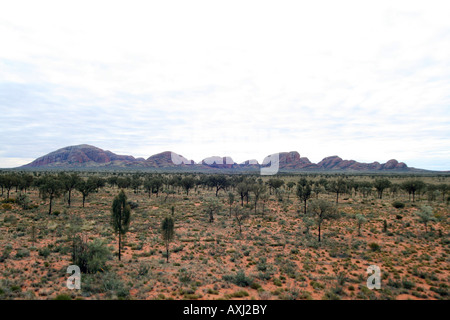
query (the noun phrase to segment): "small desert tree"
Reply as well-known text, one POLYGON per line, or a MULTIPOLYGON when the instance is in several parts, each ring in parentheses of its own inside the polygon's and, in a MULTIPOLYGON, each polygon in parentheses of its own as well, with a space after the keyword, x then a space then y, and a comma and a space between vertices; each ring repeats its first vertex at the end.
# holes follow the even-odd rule
POLYGON ((379 199, 382 199, 383 191, 388 188, 392 185, 391 181, 385 178, 378 178, 380 179, 375 179, 374 184, 375 189, 377 190, 379 199))
POLYGON ((196 183, 196 180, 192 177, 188 177, 190 176, 183 178, 180 182, 181 186, 183 187, 186 192, 186 195, 189 195, 189 190, 195 187, 196 183))
POLYGON ((139 175, 133 175, 131 181, 130 187, 133 189, 135 194, 138 193, 139 189, 143 183, 139 175))
POLYGON ((313 199, 310 204, 310 211, 313 216, 318 227, 318 241, 321 242, 321 229, 322 223, 326 220, 330 220, 337 219, 338 217, 336 206, 329 202, 322 199, 313 199))
POLYGON ((118 188, 123 189, 127 189, 131 184, 131 178, 129 177, 119 177, 117 180, 117 184, 118 188))
POLYGON ((289 195, 290 197, 291 190, 296 184, 295 182, 291 181, 290 181, 286 183, 286 185, 288 192, 288 201, 289 199, 289 195))
POLYGON ((302 219, 303 223, 305 227, 305 232, 303 232, 307 235, 310 235, 310 228, 314 225, 314 221, 311 217, 305 216, 303 216, 302 219))
POLYGON ((156 197, 160 196, 159 195, 159 193, 164 184, 164 181, 162 177, 158 176, 151 180, 152 192, 156 194, 156 197))
POLYGON ((318 182, 315 182, 312 187, 312 191, 314 192, 316 198, 318 198, 320 193, 322 193, 324 191, 324 187, 318 182))
POLYGON ((50 215, 52 212, 52 203, 54 198, 59 198, 62 194, 64 187, 63 183, 57 178, 53 176, 44 176, 40 182, 39 187, 40 194, 43 200, 49 199, 49 210, 48 214, 50 215))
POLYGON ((284 180, 275 178, 270 178, 267 183, 269 186, 269 191, 271 195, 273 189, 276 195, 277 193, 279 188, 283 186, 284 184, 284 180))
POLYGON ((442 195, 442 199, 443 203, 445 201, 445 197, 447 193, 448 193, 450 189, 450 185, 448 184, 442 184, 438 185, 438 190, 441 191, 442 195))
POLYGON ((77 183, 76 188, 82 195, 82 205, 84 208, 86 198, 89 194, 95 191, 96 187, 96 185, 91 181, 87 181, 80 179, 81 180, 77 183))
POLYGON ((233 210, 236 221, 238 223, 239 229, 239 233, 242 234, 242 225, 245 220, 249 218, 249 216, 248 211, 241 207, 237 206, 235 206, 233 210))
POLYGON ((111 176, 107 179, 107 183, 113 188, 117 185, 118 180, 118 176, 113 175, 115 176, 111 176))
POLYGON ((215 193, 216 197, 218 196, 218 192, 221 190, 225 190, 230 184, 230 183, 225 175, 219 174, 221 175, 212 175, 209 177, 207 182, 208 186, 215 188, 215 193))
POLYGON ((4 187, 7 191, 7 199, 8 199, 10 195, 10 191, 14 186, 18 185, 18 179, 16 175, 14 174, 7 174, 3 176, 2 183, 2 187, 4 187))
POLYGON ((122 235, 125 235, 128 230, 130 222, 131 209, 129 204, 127 202, 127 197, 122 189, 119 194, 114 198, 112 206, 111 215, 111 222, 114 232, 118 233, 119 239, 119 262, 121 259, 121 243, 122 235))
POLYGON ((371 182, 365 181, 361 181, 363 182, 359 182, 359 188, 358 188, 360 192, 363 196, 363 198, 365 198, 371 195, 373 187, 373 185, 371 182))
POLYGON ((229 212, 230 218, 232 214, 232 205, 234 204, 235 198, 234 194, 231 192, 229 192, 228 195, 229 212))
POLYGON ((261 183, 255 183, 252 187, 251 189, 255 196, 254 200, 255 210, 255 215, 257 212, 257 203, 261 196, 261 195, 265 193, 267 189, 266 186, 261 183))
POLYGON ((19 190, 23 191, 26 193, 28 189, 32 186, 34 179, 34 178, 32 175, 28 174, 23 174, 19 176, 19 179, 18 184, 19 190))
POLYGON ((303 202, 304 206, 304 214, 306 215, 307 204, 307 200, 311 198, 312 194, 312 192, 311 183, 309 182, 304 178, 303 178, 298 182, 297 187, 297 197, 303 202))
POLYGON ((426 185, 423 181, 416 179, 414 180, 410 180, 403 182, 401 186, 402 188, 403 189, 408 192, 410 199, 411 197, 412 194, 412 200, 414 203, 415 199, 415 194, 420 191, 426 187, 426 185))
POLYGON ((356 216, 355 216, 358 228, 358 235, 361 236, 361 228, 363 224, 367 222, 367 220, 365 216, 361 214, 356 214, 356 216))
POLYGON ((341 194, 347 192, 348 186, 346 181, 341 177, 336 180, 330 182, 327 186, 328 190, 331 192, 336 193, 336 203, 338 203, 339 199, 339 194, 341 194))
POLYGON ((423 206, 420 211, 415 214, 418 216, 420 222, 424 223, 426 233, 429 230, 427 229, 428 223, 433 222, 431 221, 436 221, 436 219, 433 214, 433 209, 429 206, 423 206))
POLYGON ((76 188, 77 184, 81 181, 81 179, 78 174, 74 173, 70 174, 70 175, 63 173, 59 176, 64 185, 64 189, 68 194, 68 205, 70 208, 71 204, 71 195, 72 191, 76 188))
POLYGON ((167 264, 169 261, 169 247, 170 243, 173 239, 175 234, 174 227, 174 222, 173 217, 169 216, 164 218, 161 225, 161 232, 162 238, 165 243, 166 247, 166 254, 167 264))
POLYGON ((212 223, 214 220, 214 214, 218 212, 220 210, 221 206, 218 200, 214 198, 210 198, 206 200, 205 203, 204 211, 208 214, 209 218, 209 222, 212 223))
POLYGON ((261 194, 260 199, 262 202, 262 215, 264 215, 265 211, 265 206, 267 202, 269 199, 269 193, 265 192, 266 193, 261 194))
POLYGON ((245 197, 247 196, 248 197, 249 190, 249 186, 247 182, 244 181, 237 184, 236 189, 240 196, 241 200, 241 206, 243 206, 243 202, 245 197))

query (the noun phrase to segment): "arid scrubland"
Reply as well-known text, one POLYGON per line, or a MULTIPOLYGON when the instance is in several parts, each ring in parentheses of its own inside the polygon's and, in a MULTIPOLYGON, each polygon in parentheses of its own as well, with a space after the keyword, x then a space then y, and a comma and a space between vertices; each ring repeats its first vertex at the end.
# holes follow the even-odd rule
POLYGON ((262 177, 256 175, 112 173, 83 173, 3 172, 0 176, 2 191, 0 210, 0 299, 320 299, 449 299, 449 177, 397 175, 388 176, 315 174, 262 177), (126 196, 126 207, 131 210, 129 225, 121 234, 121 257, 119 261, 119 236, 112 224, 113 201, 122 189, 126 196), (70 290, 66 287, 68 266, 74 264, 82 269, 81 290, 70 290), (381 289, 367 289, 368 268, 371 264, 381 268, 381 289), (172 220, 174 235, 161 230, 169 227, 172 220))

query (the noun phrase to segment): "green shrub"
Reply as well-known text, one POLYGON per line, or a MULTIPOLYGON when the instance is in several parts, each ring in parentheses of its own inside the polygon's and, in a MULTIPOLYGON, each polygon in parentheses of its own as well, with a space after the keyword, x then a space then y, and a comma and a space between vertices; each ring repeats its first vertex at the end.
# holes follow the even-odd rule
POLYGON ((325 285, 322 284, 316 281, 312 280, 310 283, 311 286, 316 290, 321 290, 325 288, 325 285))
POLYGON ((106 272, 99 274, 86 274, 82 279, 82 288, 81 286, 83 296, 88 296, 94 293, 105 293, 108 300, 115 295, 116 295, 118 299, 129 299, 129 290, 116 274, 111 272, 106 272))
POLYGON ((240 298, 244 297, 249 296, 248 292, 244 291, 245 290, 242 290, 235 292, 230 295, 230 297, 240 298))
POLYGON ((407 289, 411 289, 415 287, 415 283, 411 281, 406 278, 405 278, 402 280, 402 284, 403 288, 407 289))
POLYGON ((6 214, 8 215, 5 215, 4 219, 4 223, 16 224, 18 220, 18 219, 15 215, 11 214, 6 214))
POLYGON ((254 282, 249 286, 253 289, 257 290, 262 287, 261 286, 261 285, 256 282, 254 282))
POLYGON ((49 256, 51 252, 49 248, 47 247, 45 248, 39 249, 38 252, 39 256, 46 257, 48 257, 49 256))
POLYGON ((97 238, 92 242, 88 243, 78 236, 73 239, 72 260, 73 264, 79 266, 82 273, 94 273, 98 271, 104 271, 105 266, 107 261, 110 257, 111 253, 109 249, 102 241, 97 238))
POLYGON ((4 260, 8 259, 13 248, 11 244, 7 244, 4 249, 3 253, 0 256, 0 263, 6 261, 4 260))
POLYGON ((243 271, 238 271, 235 276, 231 275, 226 275, 222 277, 225 281, 234 283, 235 284, 242 287, 250 286, 253 282, 253 281, 251 278, 247 277, 243 271))
POLYGON ((274 285, 281 287, 282 285, 282 283, 280 279, 278 278, 274 278, 273 281, 274 285))
POLYGON ((30 251, 27 249, 21 249, 17 251, 15 258, 20 259, 25 257, 29 257, 30 255, 30 251))
POLYGON ((374 252, 376 251, 380 251, 380 246, 376 243, 369 243, 369 245, 370 249, 374 252))
POLYGON ((393 207, 399 209, 403 208, 405 207, 405 203, 398 201, 394 201, 392 204, 393 207))
POLYGON ((190 283, 192 280, 192 275, 189 271, 188 273, 184 268, 180 270, 179 279, 180 282, 185 283, 190 283))
POLYGON ((29 198, 26 194, 22 194, 17 197, 16 203, 22 207, 22 209, 26 210, 30 208, 30 202, 29 198))
POLYGON ((442 296, 448 296, 448 285, 444 284, 440 284, 440 286, 438 287, 430 287, 430 290, 437 293, 442 296))
POLYGON ((139 207, 139 204, 135 202, 131 201, 128 201, 128 205, 129 204, 131 209, 135 209, 139 207))
POLYGON ((338 287, 334 287, 327 291, 322 298, 324 300, 340 300, 340 295, 342 292, 342 288, 337 286, 338 287))
POLYGON ((12 209, 12 208, 11 204, 5 203, 3 205, 2 203, 2 207, 4 210, 8 210, 7 211, 12 209))

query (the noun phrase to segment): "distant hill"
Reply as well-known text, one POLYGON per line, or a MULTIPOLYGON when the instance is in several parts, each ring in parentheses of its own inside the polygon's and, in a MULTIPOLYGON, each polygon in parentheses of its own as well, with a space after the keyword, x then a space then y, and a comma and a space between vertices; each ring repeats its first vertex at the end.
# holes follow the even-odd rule
MULTIPOLYGON (((222 171, 233 170, 258 169, 262 166, 269 166, 273 155, 269 156, 260 164, 255 160, 248 160, 240 164, 234 162, 231 157, 214 156, 203 159, 199 164, 171 151, 167 151, 153 155, 146 159, 140 158, 136 158, 130 155, 118 155, 110 151, 106 151, 94 146, 84 144, 81 145, 65 147, 38 158, 32 162, 20 168, 84 168, 95 167, 128 168, 158 168, 162 169, 167 168, 190 167, 197 170, 204 170, 213 169, 222 171)), ((301 157, 297 151, 279 152, 279 169, 283 171, 395 171, 421 171, 420 169, 410 168, 404 163, 394 159, 382 164, 378 162, 366 163, 361 163, 354 160, 344 160, 337 156, 333 156, 327 157, 318 163, 313 163, 306 157, 301 157)))

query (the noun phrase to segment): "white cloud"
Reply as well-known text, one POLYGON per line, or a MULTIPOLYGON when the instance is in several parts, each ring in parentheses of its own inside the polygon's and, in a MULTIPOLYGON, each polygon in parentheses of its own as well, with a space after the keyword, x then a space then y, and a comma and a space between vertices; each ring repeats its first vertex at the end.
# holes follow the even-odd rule
POLYGON ((237 163, 254 157, 261 161, 267 155, 275 152, 296 150, 316 162, 329 155, 337 154, 344 158, 362 161, 384 161, 395 158, 410 165, 449 170, 450 133, 450 94, 450 22, 447 16, 449 5, 447 1, 378 1, 370 4, 359 1, 320 1, 312 3, 293 1, 228 1, 223 3, 208 1, 154 1, 106 2, 14 1, 3 5, 0 14, 0 116, 5 124, 0 130, 1 134, 9 133, 2 155, 18 157, 42 156, 44 150, 52 150, 69 144, 90 143, 114 151, 146 157, 165 150, 172 150, 197 161, 211 155, 232 156, 237 163))

